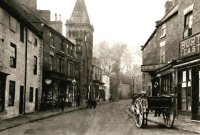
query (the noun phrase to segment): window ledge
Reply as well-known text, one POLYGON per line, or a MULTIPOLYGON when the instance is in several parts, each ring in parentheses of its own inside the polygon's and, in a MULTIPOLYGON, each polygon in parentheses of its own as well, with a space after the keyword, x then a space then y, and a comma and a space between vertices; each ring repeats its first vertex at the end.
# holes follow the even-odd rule
POLYGON ((55 47, 51 45, 49 46, 54 49, 55 49, 55 47))
POLYGON ((162 35, 161 34, 160 39, 165 37, 167 35, 165 34, 166 35, 162 35))

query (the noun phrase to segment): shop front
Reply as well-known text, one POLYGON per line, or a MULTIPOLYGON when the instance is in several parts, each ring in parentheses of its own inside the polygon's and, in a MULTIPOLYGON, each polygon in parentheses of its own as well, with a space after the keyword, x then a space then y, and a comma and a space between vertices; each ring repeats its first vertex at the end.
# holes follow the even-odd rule
POLYGON ((200 47, 200 34, 196 34, 180 42, 179 46, 180 50, 179 54, 180 58, 177 62, 177 64, 173 67, 176 71, 177 77, 177 91, 178 101, 177 99, 178 105, 178 109, 180 114, 187 115, 191 117, 191 119, 196 119, 200 120, 200 84, 199 86, 200 80, 200 55, 199 57, 200 50, 199 45, 200 47))
POLYGON ((72 82, 74 81, 70 78, 65 77, 67 76, 61 75, 57 75, 52 73, 45 76, 43 84, 43 89, 42 104, 43 106, 41 107, 45 110, 46 109, 55 108, 59 106, 59 102, 60 103, 64 101, 65 102, 65 106, 75 106, 75 98, 77 89, 76 84, 76 82, 72 82))
POLYGON ((197 60, 187 61, 175 66, 177 73, 177 105, 179 113, 185 115, 191 116, 192 119, 200 119, 200 89, 199 85, 200 81, 200 58, 199 60, 195 59, 197 60))

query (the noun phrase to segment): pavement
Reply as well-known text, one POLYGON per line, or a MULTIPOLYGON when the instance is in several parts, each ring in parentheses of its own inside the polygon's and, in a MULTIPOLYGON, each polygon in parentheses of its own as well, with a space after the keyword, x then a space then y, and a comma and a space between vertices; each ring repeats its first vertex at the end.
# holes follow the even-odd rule
MULTIPOLYGON (((197 134, 200 134, 200 121, 192 120, 189 118, 184 116, 180 116, 180 114, 177 119, 176 117, 173 128, 176 129, 185 131, 197 134)), ((152 122, 157 124, 164 125, 164 122, 161 114, 161 117, 154 117, 154 113, 149 113, 148 117, 148 121, 152 122)), ((126 110, 127 113, 130 117, 134 118, 134 114, 131 111, 130 106, 128 106, 126 110)))
MULTIPOLYGON (((86 109, 86 106, 83 106, 79 108, 75 107, 66 107, 64 110, 64 111, 59 110, 59 111, 55 109, 51 109, 46 111, 39 111, 35 112, 22 115, 19 116, 14 118, 2 120, 0 120, 0 132, 1 132, 8 129, 20 126, 21 125, 37 121, 52 117, 66 113, 67 113, 83 109, 86 109)), ((101 105, 107 103, 109 102, 103 102, 99 103, 98 101, 98 105, 101 105)))

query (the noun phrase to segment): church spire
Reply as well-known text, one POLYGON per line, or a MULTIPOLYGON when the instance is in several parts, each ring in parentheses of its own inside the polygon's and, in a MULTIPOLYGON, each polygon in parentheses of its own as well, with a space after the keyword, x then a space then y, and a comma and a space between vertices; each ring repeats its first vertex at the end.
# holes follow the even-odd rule
POLYGON ((85 3, 85 1, 83 0, 77 0, 73 11, 70 19, 69 20, 70 23, 83 23, 90 24, 90 20, 89 17, 85 3))

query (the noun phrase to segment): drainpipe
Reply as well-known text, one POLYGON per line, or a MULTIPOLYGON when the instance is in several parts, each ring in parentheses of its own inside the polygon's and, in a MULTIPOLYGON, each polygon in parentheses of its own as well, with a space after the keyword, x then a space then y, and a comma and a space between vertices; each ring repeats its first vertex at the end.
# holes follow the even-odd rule
POLYGON ((25 69, 24 84, 24 97, 23 101, 24 99, 23 104, 23 108, 24 106, 23 111, 24 111, 23 114, 27 113, 26 112, 25 108, 26 110, 26 92, 27 78, 27 53, 28 39, 28 30, 26 26, 25 27, 25 34, 26 32, 25 39, 25 69))

